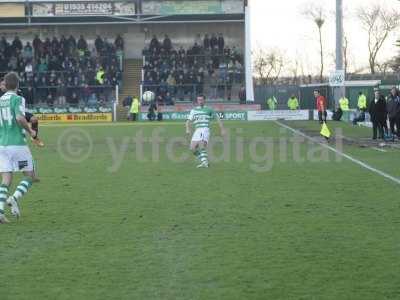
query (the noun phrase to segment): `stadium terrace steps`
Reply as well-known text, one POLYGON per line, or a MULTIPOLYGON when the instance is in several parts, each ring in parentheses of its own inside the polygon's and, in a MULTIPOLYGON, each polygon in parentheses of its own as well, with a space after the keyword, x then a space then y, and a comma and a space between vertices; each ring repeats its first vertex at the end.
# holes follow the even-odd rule
POLYGON ((128 113, 129 109, 128 107, 124 107, 121 105, 119 105, 118 104, 116 113, 117 121, 127 121, 128 119, 128 113))
POLYGON ((119 103, 122 103, 123 99, 128 96, 139 96, 140 90, 140 85, 142 74, 142 59, 127 59, 124 61, 123 82, 123 86, 120 92, 119 99, 119 103))
POLYGON ((119 104, 117 108, 117 121, 123 121, 127 119, 128 108, 122 106, 122 101, 128 96, 139 96, 140 92, 140 84, 142 76, 142 67, 143 63, 141 59, 125 59, 124 63, 123 80, 123 86, 120 91, 119 98, 119 104))

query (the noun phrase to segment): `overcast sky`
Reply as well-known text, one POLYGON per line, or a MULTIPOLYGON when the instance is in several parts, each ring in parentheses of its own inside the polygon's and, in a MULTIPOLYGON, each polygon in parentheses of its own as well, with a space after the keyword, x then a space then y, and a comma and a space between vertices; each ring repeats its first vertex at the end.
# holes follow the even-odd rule
MULTIPOLYGON (((324 43, 327 59, 330 63, 327 69, 333 68, 335 45, 335 20, 334 15, 336 0, 280 0, 276 1, 266 0, 250 0, 252 22, 252 46, 253 50, 262 47, 266 49, 278 49, 293 60, 297 57, 307 66, 311 66, 314 73, 318 68, 318 39, 316 26, 302 15, 302 7, 308 3, 322 3, 328 12, 328 20, 324 29, 324 43)), ((367 37, 360 24, 356 16, 357 9, 362 5, 381 2, 387 6, 400 11, 400 1, 396 0, 343 0, 345 11, 344 29, 349 41, 352 68, 350 70, 368 65, 367 37)), ((379 58, 379 60, 394 56, 397 50, 393 45, 396 39, 400 37, 400 29, 390 37, 379 58)))

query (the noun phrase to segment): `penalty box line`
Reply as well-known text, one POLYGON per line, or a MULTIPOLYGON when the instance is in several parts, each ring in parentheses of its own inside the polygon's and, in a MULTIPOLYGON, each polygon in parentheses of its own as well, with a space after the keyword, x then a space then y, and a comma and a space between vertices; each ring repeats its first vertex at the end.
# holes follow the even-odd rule
POLYGON ((275 123, 282 127, 315 143, 333 152, 338 155, 347 159, 363 168, 368 170, 385 178, 390 180, 395 183, 400 185, 400 179, 390 175, 365 163, 351 156, 340 151, 333 147, 326 144, 322 143, 314 138, 311 137, 298 130, 295 129, 279 121, 275 121, 275 123))

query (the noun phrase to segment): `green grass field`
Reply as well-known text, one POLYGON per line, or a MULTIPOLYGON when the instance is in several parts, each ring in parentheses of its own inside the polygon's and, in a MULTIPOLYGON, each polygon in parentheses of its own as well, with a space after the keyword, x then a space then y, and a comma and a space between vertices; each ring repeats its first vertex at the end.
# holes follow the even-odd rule
MULTIPOLYGON (((44 149, 32 149, 38 164, 41 183, 35 185, 22 203, 22 219, 0 227, 0 299, 242 299, 400 299, 400 185, 345 159, 338 159, 333 152, 325 153, 320 146, 308 142, 292 145, 293 134, 273 122, 227 122, 231 137, 229 160, 211 163, 211 168, 198 170, 193 156, 183 162, 171 161, 171 139, 184 136, 183 123, 98 125, 92 126, 43 126, 40 133, 47 144, 44 149), (132 138, 140 133, 149 138, 158 128, 164 140, 158 149, 146 142, 141 155, 132 138)), ((361 147, 345 143, 342 148, 344 152, 379 170, 395 177, 400 177, 399 149, 387 148, 382 152, 370 147, 361 147)), ((370 137, 370 129, 337 124, 330 129, 340 128, 350 140, 370 137)), ((290 126, 318 136, 319 125, 310 122, 286 122, 290 126)), ((173 148, 173 157, 188 153, 186 145, 178 144, 173 148)), ((219 157, 223 151, 221 143, 212 148, 219 157)), ((214 140, 218 140, 216 126, 214 140)))

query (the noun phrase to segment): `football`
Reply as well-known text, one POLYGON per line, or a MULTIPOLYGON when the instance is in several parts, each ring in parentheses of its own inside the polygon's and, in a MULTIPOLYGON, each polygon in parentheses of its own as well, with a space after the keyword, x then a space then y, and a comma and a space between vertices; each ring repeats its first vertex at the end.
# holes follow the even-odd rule
POLYGON ((151 91, 145 91, 147 92, 143 93, 142 100, 147 103, 153 101, 155 98, 155 96, 153 92, 151 91))

